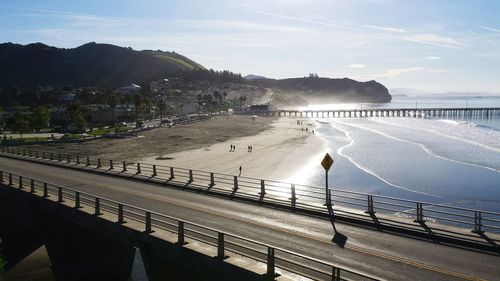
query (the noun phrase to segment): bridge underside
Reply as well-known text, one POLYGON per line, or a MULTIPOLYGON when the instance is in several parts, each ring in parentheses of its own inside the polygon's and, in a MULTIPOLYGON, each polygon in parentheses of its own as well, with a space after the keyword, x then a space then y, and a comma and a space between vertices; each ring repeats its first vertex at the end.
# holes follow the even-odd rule
POLYGON ((75 208, 38 197, 25 192, 0 185, 0 237, 2 242, 3 254, 7 262, 7 271, 44 244, 51 262, 51 269, 56 280, 107 280, 129 280, 133 265, 136 249, 140 249, 145 269, 149 280, 267 280, 266 276, 229 263, 224 263, 219 260, 188 247, 181 247, 176 243, 152 236, 139 229, 130 228, 109 220, 79 210, 75 208))

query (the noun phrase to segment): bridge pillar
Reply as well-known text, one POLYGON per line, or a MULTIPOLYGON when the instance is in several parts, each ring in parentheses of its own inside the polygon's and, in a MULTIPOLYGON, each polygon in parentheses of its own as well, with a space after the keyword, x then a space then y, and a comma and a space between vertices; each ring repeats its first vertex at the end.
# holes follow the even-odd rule
POLYGON ((15 190, 4 185, 0 185, 0 237, 2 241, 2 254, 7 263, 6 267, 7 271, 44 244, 44 240, 41 221, 35 210, 34 212, 30 194, 23 191, 15 190))
POLYGON ((82 280, 121 280, 125 281, 129 280, 135 254, 135 248, 120 241, 90 230, 75 223, 46 214, 44 217, 46 240, 46 246, 51 262, 52 270, 56 280, 73 280, 77 281, 82 280))
POLYGON ((218 259, 217 254, 214 250, 213 256, 207 255, 196 251, 196 246, 186 247, 180 244, 167 245, 165 242, 165 247, 152 247, 150 243, 140 246, 141 255, 146 273, 149 281, 180 280, 228 281, 237 280, 245 281, 258 280, 268 280, 262 275, 230 263, 224 262, 224 258, 218 259))

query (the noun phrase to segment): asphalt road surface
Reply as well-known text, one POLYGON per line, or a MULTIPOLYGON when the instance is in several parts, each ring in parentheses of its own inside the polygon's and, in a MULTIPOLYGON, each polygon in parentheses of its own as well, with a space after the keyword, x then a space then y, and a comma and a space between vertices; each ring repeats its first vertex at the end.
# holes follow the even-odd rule
POLYGON ((142 183, 105 175, 98 175, 85 172, 0 157, 0 170, 14 173, 44 181, 65 186, 175 217, 273 245, 315 258, 331 262, 388 280, 500 280, 500 256, 430 242, 355 226, 337 223, 337 230, 348 238, 345 248, 341 248, 331 242, 333 231, 329 221, 210 196, 142 183))

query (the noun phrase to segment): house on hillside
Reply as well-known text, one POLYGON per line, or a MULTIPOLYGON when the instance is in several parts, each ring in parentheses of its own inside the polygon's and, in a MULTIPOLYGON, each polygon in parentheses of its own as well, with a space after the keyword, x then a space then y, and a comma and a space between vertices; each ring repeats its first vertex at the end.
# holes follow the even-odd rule
POLYGON ((251 105, 249 109, 249 113, 266 113, 275 109, 270 105, 268 104, 263 104, 261 105, 251 105))
POLYGON ((123 86, 115 90, 115 94, 116 93, 124 95, 132 95, 137 94, 140 92, 141 88, 139 85, 133 84, 128 84, 130 85, 123 86))

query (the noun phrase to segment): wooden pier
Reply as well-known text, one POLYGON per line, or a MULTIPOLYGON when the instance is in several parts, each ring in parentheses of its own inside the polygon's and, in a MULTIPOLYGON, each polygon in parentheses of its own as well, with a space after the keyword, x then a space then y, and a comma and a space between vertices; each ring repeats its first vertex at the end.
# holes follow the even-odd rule
POLYGON ((268 116, 284 117, 321 118, 348 118, 371 117, 446 117, 450 118, 457 117, 473 117, 488 118, 500 115, 500 107, 486 107, 484 108, 403 108, 367 109, 325 110, 277 110, 259 113, 259 115, 268 116))

